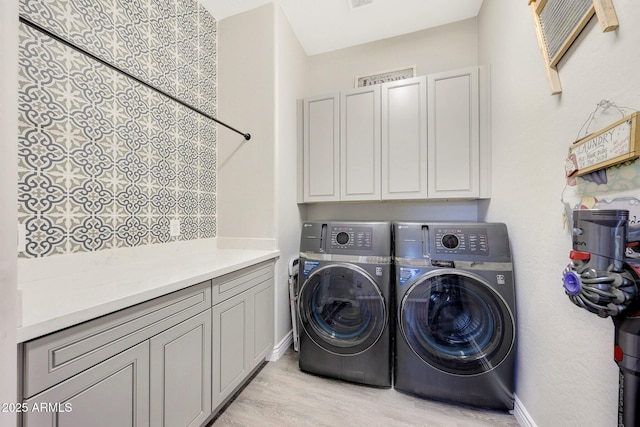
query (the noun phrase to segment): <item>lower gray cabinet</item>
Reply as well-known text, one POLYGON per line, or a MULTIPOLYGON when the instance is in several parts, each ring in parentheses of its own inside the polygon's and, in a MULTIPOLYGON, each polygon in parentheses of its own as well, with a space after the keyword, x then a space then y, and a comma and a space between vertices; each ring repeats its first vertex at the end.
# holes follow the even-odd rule
POLYGON ((151 426, 182 427, 200 426, 211 414, 211 310, 209 309, 151 338, 150 343, 150 391, 150 414, 151 426))
POLYGON ((274 336, 273 328, 274 300, 273 262, 268 262, 213 280, 213 295, 220 295, 219 289, 228 289, 228 294, 219 297, 223 300, 212 307, 213 350, 213 381, 212 408, 215 412, 248 377, 254 369, 262 363, 273 348, 274 336))
POLYGON ((250 364, 250 369, 253 369, 263 362, 273 349, 274 343, 274 290, 273 281, 268 281, 252 289, 250 294, 253 301, 253 308, 252 343, 249 347, 251 351, 250 364))
POLYGON ((197 314, 210 309, 212 305, 211 290, 211 281, 207 281, 151 300, 27 342, 23 344, 23 397, 27 399, 80 373, 156 335, 165 331, 197 314))
POLYGON ((203 425, 222 404, 246 381, 253 370, 260 365, 273 348, 274 262, 269 260, 146 302, 25 343, 22 349, 23 427, 195 427, 203 425))
POLYGON ((25 400, 26 410, 23 416, 23 426, 28 427, 98 427, 131 426, 141 427, 150 426, 149 419, 149 342, 145 341, 108 359, 101 363, 43 392, 25 400))
POLYGON ((249 305, 251 301, 247 299, 247 292, 240 294, 214 306, 212 310, 213 342, 213 385, 212 406, 214 410, 223 403, 226 397, 230 395, 236 387, 240 385, 249 373, 249 355, 248 348, 250 344, 249 328, 248 327, 249 305))

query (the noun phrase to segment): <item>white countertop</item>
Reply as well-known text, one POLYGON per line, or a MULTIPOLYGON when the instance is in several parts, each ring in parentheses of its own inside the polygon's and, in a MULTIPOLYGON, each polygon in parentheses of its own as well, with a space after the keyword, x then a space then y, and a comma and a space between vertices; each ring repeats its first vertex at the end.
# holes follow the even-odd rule
POLYGON ((23 342, 199 283, 266 260, 277 258, 280 252, 276 250, 234 249, 219 249, 215 238, 190 242, 180 242, 136 248, 118 249, 89 253, 54 256, 36 259, 19 259, 18 264, 18 288, 22 309, 19 318, 18 341, 23 342))

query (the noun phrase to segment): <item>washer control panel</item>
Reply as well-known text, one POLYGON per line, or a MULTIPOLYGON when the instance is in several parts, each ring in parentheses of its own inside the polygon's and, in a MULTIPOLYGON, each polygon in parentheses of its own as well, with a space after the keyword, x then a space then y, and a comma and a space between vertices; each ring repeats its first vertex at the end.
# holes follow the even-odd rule
POLYGON ((485 256, 489 255, 489 246, 487 230, 483 228, 451 227, 440 227, 435 229, 435 253, 440 254, 484 255, 485 256))
POLYGON ((372 227, 360 226, 332 226, 330 230, 330 245, 331 249, 342 249, 371 250, 372 248, 373 231, 372 227))

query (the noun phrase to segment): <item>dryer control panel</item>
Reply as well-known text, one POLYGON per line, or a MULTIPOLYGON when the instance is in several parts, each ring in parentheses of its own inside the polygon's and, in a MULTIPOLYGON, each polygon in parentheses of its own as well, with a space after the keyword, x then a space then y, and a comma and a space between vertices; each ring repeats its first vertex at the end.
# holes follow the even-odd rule
POLYGON ((440 254, 483 255, 489 256, 489 249, 488 234, 486 228, 453 227, 439 227, 433 230, 435 239, 435 253, 440 254))
POLYGON ((391 239, 391 223, 387 221, 305 221, 302 225, 300 248, 300 253, 311 253, 331 255, 378 257, 390 257, 392 248, 391 239))
POLYGON ((372 249, 373 230, 372 227, 360 226, 345 226, 332 226, 330 244, 331 249, 347 249, 368 250, 372 249))
POLYGON ((429 260, 431 266, 449 266, 451 261, 478 262, 511 262, 511 254, 507 229, 505 223, 473 222, 432 222, 398 221, 393 224, 394 236, 394 255, 396 259, 429 260))

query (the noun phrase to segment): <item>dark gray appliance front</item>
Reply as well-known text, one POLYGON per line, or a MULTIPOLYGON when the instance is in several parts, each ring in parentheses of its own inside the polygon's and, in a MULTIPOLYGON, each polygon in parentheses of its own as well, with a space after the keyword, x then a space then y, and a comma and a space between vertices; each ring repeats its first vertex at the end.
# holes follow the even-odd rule
POLYGON ((505 224, 485 223, 405 223, 394 223, 397 317, 395 346, 394 385, 397 390, 429 398, 497 409, 513 409, 515 346, 515 292, 508 236, 505 224))
POLYGON ((299 321, 301 326, 300 338, 299 365, 302 371, 374 386, 391 387, 391 345, 390 314, 392 269, 391 260, 391 224, 387 222, 305 222, 301 233, 299 289, 297 304, 299 321))

